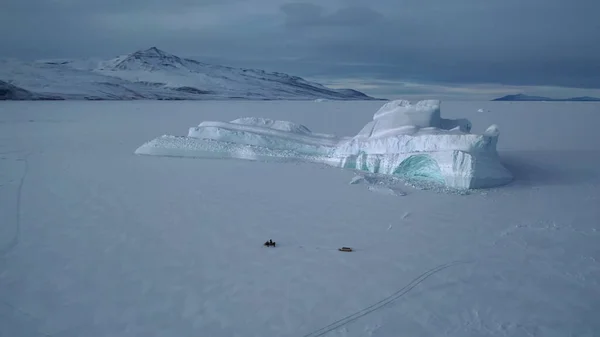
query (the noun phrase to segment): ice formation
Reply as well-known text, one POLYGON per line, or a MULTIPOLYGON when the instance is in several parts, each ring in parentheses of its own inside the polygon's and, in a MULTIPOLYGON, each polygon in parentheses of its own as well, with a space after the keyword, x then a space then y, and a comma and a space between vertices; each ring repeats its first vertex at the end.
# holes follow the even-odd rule
POLYGON ((196 127, 190 128, 187 137, 163 136, 146 143, 136 150, 135 154, 213 158, 235 158, 253 160, 284 161, 295 160, 323 163, 334 166, 380 174, 400 176, 405 178, 444 185, 448 187, 461 189, 484 188, 506 184, 512 180, 512 174, 500 163, 496 150, 499 133, 498 126, 492 125, 482 135, 470 133, 472 125, 467 119, 443 119, 440 114, 440 100, 427 100, 412 104, 406 100, 389 101, 375 113, 373 119, 354 137, 337 137, 333 135, 313 133, 307 127, 291 122, 255 117, 237 119, 230 122, 203 122, 196 127))

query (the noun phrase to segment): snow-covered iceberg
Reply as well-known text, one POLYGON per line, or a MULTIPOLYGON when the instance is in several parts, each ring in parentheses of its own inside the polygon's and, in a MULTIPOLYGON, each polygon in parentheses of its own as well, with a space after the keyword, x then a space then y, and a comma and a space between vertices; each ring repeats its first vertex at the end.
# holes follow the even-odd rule
POLYGON ((500 130, 493 124, 482 134, 472 134, 470 121, 463 119, 443 119, 440 113, 440 100, 426 100, 413 104, 404 100, 390 101, 376 112, 372 120, 355 137, 338 137, 334 135, 314 133, 304 126, 292 122, 253 117, 237 119, 230 122, 203 122, 196 127, 190 128, 186 137, 162 136, 142 145, 134 153, 144 155, 177 156, 209 158, 235 158, 253 160, 282 161, 296 160, 323 163, 333 166, 403 177, 460 189, 485 188, 506 184, 512 180, 512 174, 500 163, 496 149, 500 130))

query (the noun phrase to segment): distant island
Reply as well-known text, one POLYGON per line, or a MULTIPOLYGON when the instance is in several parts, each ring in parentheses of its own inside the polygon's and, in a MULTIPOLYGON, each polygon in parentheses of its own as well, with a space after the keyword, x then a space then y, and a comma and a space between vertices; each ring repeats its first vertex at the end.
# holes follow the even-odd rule
POLYGON ((586 96, 580 97, 567 98, 559 99, 545 97, 539 96, 533 96, 522 94, 516 94, 514 95, 507 95, 500 98, 493 99, 492 101, 543 101, 566 102, 600 102, 600 98, 586 96))

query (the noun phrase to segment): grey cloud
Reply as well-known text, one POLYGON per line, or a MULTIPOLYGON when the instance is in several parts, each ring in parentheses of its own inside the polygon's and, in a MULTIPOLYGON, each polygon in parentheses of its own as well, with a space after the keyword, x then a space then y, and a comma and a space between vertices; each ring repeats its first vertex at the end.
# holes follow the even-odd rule
POLYGON ((312 3, 292 2, 282 5, 280 0, 210 0, 202 1, 180 0, 165 1, 149 0, 5 0, 0 7, 0 29, 7 33, 0 35, 0 57, 11 56, 31 58, 100 56, 112 56, 155 45, 176 54, 206 58, 212 62, 282 71, 302 76, 314 76, 334 78, 372 78, 382 80, 391 85, 400 81, 455 84, 497 83, 511 85, 546 85, 591 88, 600 88, 600 22, 597 18, 600 9, 598 0, 453 0, 376 0, 324 0, 312 3))
MULTIPOLYGON (((360 76, 366 71, 370 75, 386 78, 403 78, 409 80, 469 83, 485 83, 490 82, 529 85, 543 85, 548 84, 581 87, 600 87, 600 71, 597 60, 600 55, 600 24, 594 18, 600 10, 600 4, 593 1, 577 1, 568 6, 562 1, 490 1, 486 2, 466 1, 428 1, 426 6, 419 1, 407 0, 393 10, 395 2, 384 0, 377 2, 378 10, 386 13, 385 20, 379 20, 377 24, 362 28, 358 34, 318 27, 315 34, 299 34, 298 38, 311 40, 307 45, 315 46, 310 58, 334 59, 338 62, 371 62, 375 65, 369 69, 349 70, 360 76), (380 68, 375 64, 386 64, 380 68)), ((353 6, 366 5, 366 1, 348 1, 353 6)))
POLYGON ((323 15, 323 7, 309 3, 289 3, 281 6, 281 10, 286 16, 286 24, 293 26, 299 26, 319 24, 322 19, 323 15))
POLYGON ((147 11, 181 12, 194 7, 202 7, 242 1, 244 0, 140 0, 104 0, 100 1, 82 0, 4 0, 3 8, 7 11, 11 12, 38 13, 70 14, 79 13, 101 14, 104 13, 127 13, 147 11))
POLYGON ((4 10, 0 10, 0 30, 11 33, 0 35, 0 57, 40 58, 67 57, 113 56, 156 45, 175 51, 183 51, 195 40, 207 36, 205 32, 167 27, 161 20, 170 18, 175 22, 183 16, 188 15, 180 24, 185 27, 189 23, 204 22, 207 16, 216 21, 231 16, 226 8, 244 0, 171 0, 167 1, 149 0, 106 0, 102 1, 88 0, 9 0, 1 5, 4 10))
POLYGON ((373 23, 378 21, 383 18, 383 15, 367 7, 347 7, 339 10, 326 18, 325 22, 326 21, 332 24, 341 25, 365 25, 373 23))
POLYGON ((286 16, 286 23, 290 26, 312 27, 325 26, 329 25, 334 26, 361 26, 376 22, 384 17, 381 14, 370 8, 361 6, 344 7, 337 10, 332 13, 327 13, 325 9, 321 6, 310 3, 289 3, 281 6, 281 10, 286 16))

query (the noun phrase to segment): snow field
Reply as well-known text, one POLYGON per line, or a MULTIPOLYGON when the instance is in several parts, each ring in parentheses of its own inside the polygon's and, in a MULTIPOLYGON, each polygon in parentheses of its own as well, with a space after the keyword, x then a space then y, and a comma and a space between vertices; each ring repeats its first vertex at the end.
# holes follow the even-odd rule
MULTIPOLYGON (((596 318, 600 308, 599 196, 600 178, 596 108, 586 104, 505 104, 500 102, 444 103, 444 115, 469 118, 482 133, 490 123, 498 123, 504 135, 497 148, 502 162, 516 177, 506 186, 460 195, 417 190, 399 184, 405 196, 394 197, 368 190, 385 177, 361 172, 367 184, 349 184, 356 172, 302 163, 274 164, 233 160, 193 160, 132 155, 131 149, 159 134, 176 134, 201 120, 240 119, 239 103, 213 102, 88 102, 0 104, 0 208, 2 233, 14 233, 18 179, 24 175, 26 155, 29 168, 21 192, 21 234, 19 243, 0 256, 0 336, 305 336, 388 298, 395 301, 334 329, 323 336, 455 336, 594 336, 600 327, 596 318), (469 261, 435 273, 407 292, 400 291, 424 273, 454 261, 469 261), (279 244, 275 250, 261 246, 270 237, 279 244), (477 106, 494 111, 494 115, 477 114, 477 106), (336 251, 341 245, 355 248, 351 254, 336 251)), ((356 134, 380 103, 321 103, 262 102, 244 104, 244 112, 276 120, 293 120, 318 132, 356 134)))

